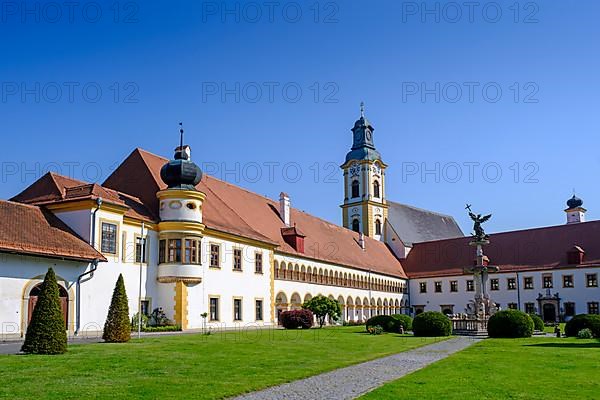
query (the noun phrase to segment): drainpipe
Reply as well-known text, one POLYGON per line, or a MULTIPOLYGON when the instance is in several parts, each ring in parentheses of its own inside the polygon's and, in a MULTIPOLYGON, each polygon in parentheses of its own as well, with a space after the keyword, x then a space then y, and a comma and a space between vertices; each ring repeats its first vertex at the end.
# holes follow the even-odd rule
POLYGON ((521 305, 520 286, 520 277, 518 272, 516 273, 517 287, 517 298, 518 310, 521 310, 521 305))
MULTIPOLYGON (((97 269, 99 263, 99 259, 95 259, 91 264, 91 269, 78 276, 77 281, 77 289, 76 293, 77 297, 76 304, 76 326, 75 335, 79 334, 81 326, 81 286, 82 278, 88 275, 90 275, 88 280, 92 278, 94 273, 97 269)), ((95 248, 96 218, 97 213, 100 209, 103 201, 101 197, 96 200, 97 208, 93 211, 92 222, 92 226, 90 238, 90 244, 95 248)))

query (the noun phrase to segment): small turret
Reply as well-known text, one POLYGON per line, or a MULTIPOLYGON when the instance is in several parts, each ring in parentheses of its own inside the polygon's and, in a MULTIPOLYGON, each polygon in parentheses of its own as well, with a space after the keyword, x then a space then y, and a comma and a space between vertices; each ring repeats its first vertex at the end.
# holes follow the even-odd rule
POLYGON ((567 202, 567 209, 563 210, 567 213, 567 224, 585 222, 585 214, 587 210, 583 206, 583 200, 579 198, 574 194, 567 202))

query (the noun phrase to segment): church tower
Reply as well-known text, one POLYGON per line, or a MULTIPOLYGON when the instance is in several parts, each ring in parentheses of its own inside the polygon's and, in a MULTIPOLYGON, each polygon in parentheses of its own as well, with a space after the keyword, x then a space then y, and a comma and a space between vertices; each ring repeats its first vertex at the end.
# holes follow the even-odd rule
POLYGON ((352 128, 353 142, 351 150, 346 156, 345 162, 341 167, 344 172, 344 202, 341 206, 343 214, 343 226, 379 240, 384 240, 384 225, 387 218, 388 208, 385 196, 385 170, 387 166, 382 160, 380 154, 375 148, 373 140, 374 128, 364 116, 364 103, 361 103, 361 115, 352 128))

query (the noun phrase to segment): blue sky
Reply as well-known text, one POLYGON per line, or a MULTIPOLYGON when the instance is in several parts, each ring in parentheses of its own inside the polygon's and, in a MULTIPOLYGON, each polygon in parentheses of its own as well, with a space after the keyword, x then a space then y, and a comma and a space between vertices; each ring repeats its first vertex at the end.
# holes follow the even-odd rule
POLYGON ((494 213, 488 229, 498 231, 564 223, 564 204, 575 188, 589 210, 588 220, 600 216, 600 189, 596 184, 600 160, 598 148, 600 69, 597 45, 600 28, 596 20, 600 7, 598 1, 560 2, 481 2, 471 10, 459 2, 351 1, 326 2, 227 2, 80 2, 70 10, 63 3, 39 2, 3 2, 0 12, 1 54, 0 113, 3 145, 0 149, 0 198, 10 198, 49 169, 81 179, 100 182, 137 146, 168 157, 178 142, 177 123, 183 120, 194 161, 215 175, 275 199, 282 190, 290 194, 294 206, 339 224, 343 197, 340 166, 351 144, 350 129, 359 115, 359 102, 366 102, 366 114, 375 127, 375 142, 388 166, 386 191, 389 199, 454 215, 466 232, 471 228, 463 206, 469 201, 477 211, 494 213))

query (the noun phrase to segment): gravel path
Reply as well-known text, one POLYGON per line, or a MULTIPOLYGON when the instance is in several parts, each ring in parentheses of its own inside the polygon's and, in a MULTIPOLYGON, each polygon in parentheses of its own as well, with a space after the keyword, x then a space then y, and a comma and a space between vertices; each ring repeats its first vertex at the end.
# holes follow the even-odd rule
POLYGON ((237 397, 234 399, 241 400, 271 400, 282 399, 291 400, 354 399, 390 381, 395 380, 459 351, 481 340, 467 337, 457 337, 444 341, 438 342, 412 350, 337 370, 237 397))

